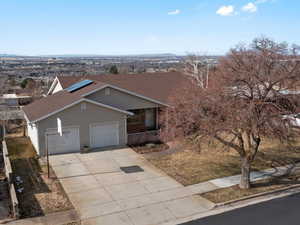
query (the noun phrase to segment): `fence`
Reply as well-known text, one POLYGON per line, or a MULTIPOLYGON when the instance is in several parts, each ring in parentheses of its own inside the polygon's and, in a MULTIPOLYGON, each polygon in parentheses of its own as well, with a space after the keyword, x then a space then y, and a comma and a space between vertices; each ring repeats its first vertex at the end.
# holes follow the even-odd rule
POLYGON ((8 156, 8 152, 7 147, 5 140, 3 142, 2 140, 3 157, 5 168, 5 172, 7 179, 9 187, 10 198, 11 200, 12 211, 13 217, 18 218, 19 218, 19 203, 16 194, 15 188, 13 182, 13 173, 10 160, 8 156))

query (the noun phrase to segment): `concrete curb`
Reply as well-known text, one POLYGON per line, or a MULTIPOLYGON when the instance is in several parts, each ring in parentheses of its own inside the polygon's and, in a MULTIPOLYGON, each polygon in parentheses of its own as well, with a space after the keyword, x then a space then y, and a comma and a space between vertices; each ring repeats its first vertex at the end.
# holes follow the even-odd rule
POLYGON ((259 197, 265 196, 277 193, 286 192, 284 191, 295 189, 300 187, 300 184, 295 184, 297 185, 291 185, 287 187, 282 188, 270 191, 260 193, 244 197, 237 199, 232 200, 220 203, 216 203, 214 208, 216 208, 232 204, 247 200, 253 199, 259 197))

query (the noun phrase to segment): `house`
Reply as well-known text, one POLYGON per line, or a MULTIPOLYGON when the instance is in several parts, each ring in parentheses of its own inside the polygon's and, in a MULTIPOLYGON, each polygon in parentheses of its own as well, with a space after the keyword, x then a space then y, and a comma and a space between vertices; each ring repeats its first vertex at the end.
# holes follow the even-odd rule
POLYGON ((83 147, 87 146, 92 149, 110 146, 120 146, 136 144, 144 142, 158 141, 159 125, 159 119, 161 110, 169 106, 170 97, 186 80, 181 73, 173 72, 171 73, 116 75, 105 75, 77 77, 56 77, 51 86, 47 96, 28 105, 23 108, 24 113, 27 123, 28 134, 38 154, 44 156, 48 150, 49 154, 56 154, 80 151, 83 147))
POLYGON ((21 95, 13 94, 5 94, 0 97, 0 102, 5 105, 10 106, 17 106, 29 104, 32 100, 32 97, 30 96, 21 95))

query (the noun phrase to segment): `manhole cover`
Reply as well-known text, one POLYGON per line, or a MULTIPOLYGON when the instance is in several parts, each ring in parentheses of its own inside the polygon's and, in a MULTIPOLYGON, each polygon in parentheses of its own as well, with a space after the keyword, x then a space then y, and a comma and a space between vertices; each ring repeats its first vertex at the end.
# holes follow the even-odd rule
POLYGON ((120 167, 121 170, 126 173, 132 173, 143 172, 144 170, 139 166, 130 166, 126 167, 120 167))

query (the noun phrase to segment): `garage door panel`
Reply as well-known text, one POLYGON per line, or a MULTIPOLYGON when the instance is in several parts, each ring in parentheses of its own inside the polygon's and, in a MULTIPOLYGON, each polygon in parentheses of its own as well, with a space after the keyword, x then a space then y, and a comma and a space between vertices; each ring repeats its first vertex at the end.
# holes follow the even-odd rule
POLYGON ((114 122, 114 123, 99 124, 95 124, 91 125, 91 130, 90 128, 91 136, 91 146, 92 148, 96 148, 110 146, 119 145, 119 124, 114 122))
POLYGON ((63 128, 63 132, 61 137, 58 133, 48 133, 47 136, 47 142, 49 153, 50 154, 59 154, 71 152, 75 152, 80 151, 80 145, 79 130, 78 128, 66 129, 63 128))

